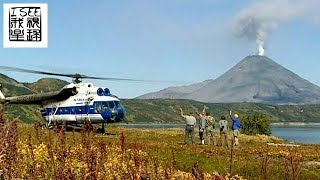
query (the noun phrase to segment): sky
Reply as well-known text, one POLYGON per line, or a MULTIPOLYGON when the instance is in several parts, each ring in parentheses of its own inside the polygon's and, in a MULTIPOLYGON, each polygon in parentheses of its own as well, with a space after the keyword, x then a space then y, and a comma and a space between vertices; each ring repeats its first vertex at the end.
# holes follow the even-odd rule
MULTIPOLYGON (((320 53, 320 12, 318 8, 320 1, 276 0, 261 0, 257 1, 249 0, 234 1, 216 0, 123 0, 119 1, 109 0, 46 0, 18 0, 10 1, 6 0, 1 3, 48 3, 48 48, 0 48, 0 66, 6 66, 61 73, 77 73, 94 76, 151 80, 155 82, 106 81, 96 80, 84 80, 84 82, 93 82, 95 86, 108 87, 112 93, 121 98, 132 98, 169 87, 193 84, 218 77, 249 55, 257 54, 256 40, 239 33, 239 27, 246 24, 247 20, 254 23, 258 29, 263 31, 263 36, 265 55, 308 81, 320 86, 320 53)), ((0 70, 0 72, 21 82, 33 82, 48 76, 6 71, 0 70)), ((1 27, 0 39, 3 43, 3 31, 1 27)), ((70 78, 59 78, 71 82, 70 78)), ((3 5, 0 12, 3 14, 3 5)))

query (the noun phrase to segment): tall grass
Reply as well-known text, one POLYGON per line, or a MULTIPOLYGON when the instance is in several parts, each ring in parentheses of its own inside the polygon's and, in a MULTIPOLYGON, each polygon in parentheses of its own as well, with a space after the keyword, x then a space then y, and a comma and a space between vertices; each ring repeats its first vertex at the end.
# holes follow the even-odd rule
MULTIPOLYGON (((320 160, 320 157, 316 155, 305 158, 302 153, 311 152, 307 149, 302 150, 283 147, 266 147, 261 137, 255 144, 245 136, 240 136, 241 146, 229 149, 225 147, 192 145, 188 146, 182 145, 183 134, 182 130, 148 130, 126 129, 114 127, 110 128, 109 132, 116 135, 108 135, 96 134, 92 129, 90 123, 86 122, 80 132, 72 131, 66 131, 66 125, 56 125, 54 129, 50 130, 36 123, 32 126, 17 124, 17 121, 13 121, 0 127, 0 178, 10 179, 14 178, 31 179, 128 179, 195 179, 199 180, 207 179, 296 179, 306 177, 319 177, 316 170, 303 168, 303 161, 310 160, 320 160)), ((313 146, 313 152, 320 152, 320 146, 313 146)))

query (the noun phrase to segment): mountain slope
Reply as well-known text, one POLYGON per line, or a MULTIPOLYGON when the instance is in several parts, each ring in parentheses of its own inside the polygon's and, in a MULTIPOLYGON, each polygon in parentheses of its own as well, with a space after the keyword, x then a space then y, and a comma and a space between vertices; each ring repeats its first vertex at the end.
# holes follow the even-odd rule
MULTIPOLYGON (((317 86, 300 77, 267 57, 263 56, 248 56, 228 71, 216 79, 215 80, 207 81, 208 83, 202 87, 192 92, 184 94, 174 95, 180 99, 190 99, 205 102, 223 103, 224 102, 252 102, 278 104, 307 104, 320 103, 320 87, 317 86)), ((160 97, 161 91, 152 94, 158 98, 166 98, 170 95, 160 97)), ((150 96, 143 95, 137 98, 145 99, 150 98, 150 96)), ((169 88, 174 92, 175 87, 169 88)))
POLYGON ((43 78, 33 83, 22 83, 26 86, 34 91, 38 93, 44 92, 55 91, 59 90, 66 85, 70 83, 67 82, 59 79, 49 78, 43 78))
MULTIPOLYGON (((32 83, 21 83, 5 75, 0 74, 0 83, 3 86, 1 90, 6 97, 22 95, 31 94, 43 91, 43 92, 60 90, 67 82, 57 79, 45 78, 47 79, 41 79, 36 82, 32 83)), ((39 111, 41 106, 37 105, 23 105, 13 104, 9 104, 5 106, 7 112, 5 118, 9 120, 16 119, 22 122, 26 123, 30 123, 38 121, 42 121, 42 117, 39 111)))
POLYGON ((207 80, 202 82, 186 86, 174 87, 172 87, 166 88, 157 92, 154 92, 143 95, 138 98, 140 99, 156 99, 160 98, 165 99, 184 99, 184 95, 185 96, 194 92, 200 89, 210 83, 213 80, 207 80))
POLYGON ((15 80, 5 75, 1 74, 0 75, 0 84, 2 84, 2 88, 1 90, 5 96, 15 96, 24 94, 28 94, 33 93, 33 91, 27 87, 15 80))
POLYGON ((270 105, 258 103, 204 103, 192 100, 161 99, 126 99, 122 101, 127 113, 127 119, 129 123, 183 123, 183 120, 179 116, 180 113, 179 108, 183 109, 185 114, 191 111, 195 112, 196 110, 201 111, 204 105, 208 107, 207 111, 217 119, 224 115, 228 117, 229 109, 241 115, 240 116, 252 114, 257 112, 265 114, 273 122, 320 122, 320 104, 304 105, 270 105))
MULTIPOLYGON (((201 110, 204 104, 209 107, 209 111, 215 118, 219 118, 222 115, 227 115, 230 109, 242 115, 249 114, 256 112, 264 113, 274 122, 296 121, 303 122, 319 122, 320 113, 318 110, 320 105, 270 105, 255 103, 204 103, 192 100, 167 100, 159 99, 153 100, 131 99, 124 99, 122 101, 127 113, 127 120, 131 123, 184 123, 179 116, 179 107, 183 108, 186 113, 190 111, 201 110)), ((26 105, 8 104, 6 106, 7 112, 4 118, 9 120, 18 119, 20 122, 29 123, 40 121, 44 122, 39 112, 41 106, 35 105, 26 105)), ((5 82, 4 87, 9 92, 14 92, 18 94, 24 94, 28 91, 31 93, 40 90, 45 91, 46 89, 39 88, 47 86, 48 89, 57 90, 61 89, 63 84, 66 82, 61 81, 62 84, 52 84, 61 80, 52 79, 48 79, 44 81, 40 80, 34 83, 27 83, 27 85, 32 84, 32 92, 18 82, 6 76, 0 74, 1 82, 5 82), (18 84, 15 87, 14 83, 18 84)), ((186 93, 198 88, 180 88, 180 91, 186 93)), ((207 81, 204 85, 196 86, 201 88, 207 86, 212 81, 207 81)))

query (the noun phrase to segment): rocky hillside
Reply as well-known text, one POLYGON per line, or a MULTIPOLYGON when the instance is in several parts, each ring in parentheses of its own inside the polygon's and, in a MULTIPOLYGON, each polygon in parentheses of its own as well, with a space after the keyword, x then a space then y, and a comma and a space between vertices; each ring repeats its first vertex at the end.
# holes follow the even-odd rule
POLYGON ((168 99, 189 99, 202 102, 221 103, 248 102, 272 104, 311 104, 320 103, 320 87, 317 86, 304 79, 265 56, 255 56, 247 56, 235 66, 215 80, 208 80, 201 83, 190 85, 186 87, 173 87, 162 90, 158 92, 151 93, 138 97, 138 99, 153 99, 157 98, 168 99), (187 89, 190 91, 181 92, 181 89, 187 89))

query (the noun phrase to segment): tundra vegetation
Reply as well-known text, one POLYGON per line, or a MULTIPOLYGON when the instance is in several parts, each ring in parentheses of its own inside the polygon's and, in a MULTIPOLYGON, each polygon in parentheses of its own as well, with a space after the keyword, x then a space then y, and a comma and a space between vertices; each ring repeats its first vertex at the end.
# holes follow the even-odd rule
MULTIPOLYGON (((319 104, 309 105, 271 105, 251 103, 205 103, 189 100, 172 100, 156 99, 152 100, 130 99, 123 99, 122 102, 127 112, 127 120, 131 123, 180 123, 182 122, 178 115, 180 106, 185 112, 194 111, 201 111, 204 105, 208 107, 208 111, 217 119, 222 115, 228 116, 229 110, 231 110, 236 113, 241 117, 258 113, 265 114, 271 123, 280 122, 286 123, 287 122, 319 122, 320 117, 319 104)), ((31 124, 42 120, 41 114, 39 112, 40 106, 36 105, 24 105, 10 104, 6 106, 8 113, 6 117, 11 120, 19 118, 19 122, 22 122, 31 124)))
POLYGON ((15 121, 4 124, 1 120, 0 135, 0 177, 6 179, 16 178, 29 179, 149 179, 259 179, 320 179, 319 167, 320 155, 320 145, 302 145, 298 147, 278 146, 268 146, 267 143, 287 143, 282 140, 264 135, 258 135, 252 136, 240 134, 240 147, 228 147, 201 145, 183 145, 184 129, 140 129, 119 127, 112 125, 107 128, 108 134, 99 134, 89 130, 90 124, 86 123, 80 131, 71 130, 67 131, 65 126, 55 126, 52 130, 45 128, 38 123, 32 125, 20 124, 15 121))

